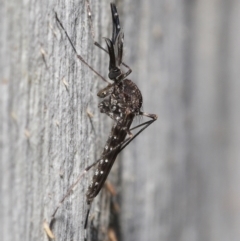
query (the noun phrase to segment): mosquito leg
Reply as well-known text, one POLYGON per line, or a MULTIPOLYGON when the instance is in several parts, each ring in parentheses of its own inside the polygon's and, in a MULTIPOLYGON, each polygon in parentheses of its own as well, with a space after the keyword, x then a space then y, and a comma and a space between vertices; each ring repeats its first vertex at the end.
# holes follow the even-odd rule
POLYGON ((82 62, 90 69, 99 77, 105 82, 107 82, 108 84, 112 84, 107 80, 94 69, 83 59, 81 55, 77 54, 77 58, 82 62))
POLYGON ((55 209, 52 215, 51 216, 52 220, 54 219, 57 212, 59 208, 60 208, 64 201, 70 194, 72 190, 82 178, 87 172, 86 168, 84 171, 84 172, 81 173, 77 179, 70 187, 67 192, 60 201, 58 205, 55 209))
MULTIPOLYGON (((85 0, 86 5, 89 19, 89 24, 91 32, 91 35, 95 46, 96 46, 108 54, 108 51, 103 47, 96 41, 95 40, 95 35, 93 27, 92 18, 92 14, 90 6, 89 0, 85 0)), ((133 71, 131 69, 128 65, 123 62, 122 61, 122 65, 126 67, 127 69, 131 70, 131 72, 129 74, 133 71)))
POLYGON ((123 62, 122 61, 122 65, 123 65, 131 71, 130 74, 132 71, 132 70, 128 65, 123 62))
POLYGON ((96 46, 108 54, 108 51, 99 44, 98 42, 94 41, 94 45, 96 46))
MULTIPOLYGON (((152 118, 152 120, 145 122, 141 124, 130 129, 131 130, 127 129, 125 130, 128 134, 130 137, 125 140, 121 143, 116 146, 109 152, 104 155, 104 156, 115 150, 121 146, 119 152, 121 151, 134 139, 143 131, 150 125, 155 121, 157 120, 157 116, 153 114, 149 114, 142 112, 139 114, 147 117, 152 118), (133 135, 131 132, 133 130, 142 126, 143 126, 137 133, 133 135)), ((67 192, 60 201, 58 206, 56 208, 51 217, 52 217, 52 221, 53 220, 58 210, 64 201, 70 194, 72 190, 78 183, 82 178, 88 171, 89 170, 99 162, 99 161, 103 158, 99 159, 92 164, 86 168, 85 168, 84 172, 80 174, 78 178, 70 187, 67 192)))
POLYGON ((139 125, 134 127, 129 130, 130 132, 135 129, 140 128, 138 127, 145 126, 142 128, 135 134, 130 138, 127 138, 124 142, 119 151, 119 152, 121 151, 132 141, 142 132, 154 122, 157 120, 157 115, 153 114, 143 113, 145 112, 140 112, 140 115, 148 117, 152 119, 152 120, 147 121, 139 125))
POLYGON ((116 150, 117 148, 122 147, 119 149, 119 153, 120 152, 134 139, 142 132, 148 127, 155 121, 157 120, 157 116, 154 114, 150 114, 142 112, 140 112, 140 115, 148 117, 152 119, 152 120, 147 121, 130 129, 127 129, 123 127, 123 130, 125 130, 129 136, 129 137, 122 142, 117 145, 116 146, 112 148, 112 150, 104 154, 103 157, 108 155, 112 152, 116 150), (140 127, 143 126, 136 134, 132 134, 132 132, 131 131, 140 127))
POLYGON ((92 202, 88 203, 88 208, 85 220, 84 227, 84 241, 87 241, 87 232, 88 220, 91 207, 91 203, 92 202))
MULTIPOLYGON (((120 152, 135 138, 145 129, 155 121, 157 117, 155 115, 151 116, 149 115, 148 117, 154 118, 154 119, 141 124, 129 130, 130 129, 127 129, 125 130, 130 137, 116 146, 110 151, 103 156, 107 155, 115 150, 121 146, 120 150, 117 152, 120 152), (140 127, 143 126, 144 126, 137 134, 133 135, 130 131, 140 127)), ((76 181, 76 182, 72 184, 72 185, 64 196, 60 201, 58 206, 56 208, 51 217, 50 227, 52 226, 55 216, 59 208, 60 208, 64 201, 70 194, 72 190, 77 184, 81 179, 88 171, 90 169, 98 163, 101 159, 99 159, 94 163, 86 168, 83 173, 82 172, 76 181)), ((89 216, 90 208, 89 208, 86 216, 84 228, 84 241, 87 241, 87 230, 88 220, 89 216)))
MULTIPOLYGON (((107 155, 118 148, 121 147, 119 151, 120 152, 134 139, 143 131, 148 127, 155 121, 157 120, 157 116, 154 114, 149 114, 142 112, 139 114, 150 118, 153 119, 148 121, 147 121, 130 129, 125 129, 125 130, 130 137, 129 137, 125 140, 116 146, 110 151, 104 155, 104 156, 107 155), (138 128, 141 127, 142 127, 137 133, 133 135, 131 132, 133 130, 138 128)), ((58 206, 56 208, 51 217, 52 217, 52 221, 50 222, 50 226, 53 221, 56 214, 58 210, 64 201, 70 194, 72 190, 86 173, 101 160, 103 156, 102 155, 102 157, 86 168, 85 168, 84 172, 80 174, 78 178, 70 187, 67 192, 64 196, 60 201, 58 206)), ((87 227, 89 214, 90 210, 90 205, 87 212, 87 216, 86 216, 84 228, 85 232, 85 239, 83 240, 86 240, 87 227)), ((124 131, 124 126, 123 129, 124 131)))
POLYGON ((129 70, 125 73, 122 74, 117 77, 118 80, 124 79, 129 75, 130 75, 132 71, 133 70, 129 68, 129 70))
POLYGON ((158 119, 158 116, 156 114, 152 114, 143 112, 140 112, 139 115, 140 115, 151 118, 151 119, 156 120, 158 119))
MULTIPOLYGON (((114 147, 108 152, 101 156, 103 157, 108 156, 110 153, 115 151, 115 150, 131 140, 134 136, 129 129, 128 129, 124 127, 121 129, 124 130, 129 136, 129 137, 114 147)), ((122 148, 118 151, 120 152, 122 149, 122 148)))
POLYGON ((75 182, 70 186, 66 193, 60 201, 58 205, 55 209, 52 215, 51 216, 52 221, 54 219, 57 212, 59 208, 60 208, 64 201, 70 194, 72 190, 78 183, 87 172, 101 160, 102 159, 98 159, 98 160, 94 162, 94 163, 87 167, 85 169, 79 176, 75 182))
POLYGON ((140 112, 139 116, 140 115, 145 116, 151 118, 152 120, 145 122, 130 129, 130 131, 131 131, 144 125, 146 125, 147 122, 156 121, 158 117, 156 116, 158 115, 145 113, 144 112, 140 112))
POLYGON ((85 61, 81 55, 79 55, 75 47, 66 30, 61 22, 58 17, 56 12, 55 11, 55 16, 57 21, 64 32, 70 44, 76 55, 78 59, 82 62, 90 69, 99 77, 105 82, 109 83, 109 84, 111 83, 107 80, 94 69, 85 61))

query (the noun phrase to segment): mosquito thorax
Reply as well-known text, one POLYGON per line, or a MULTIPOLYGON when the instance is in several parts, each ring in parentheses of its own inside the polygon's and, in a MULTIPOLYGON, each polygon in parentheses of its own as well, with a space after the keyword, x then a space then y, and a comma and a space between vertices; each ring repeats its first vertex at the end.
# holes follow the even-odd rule
POLYGON ((98 92, 97 96, 103 99, 99 104, 98 107, 101 113, 104 113, 111 118, 114 122, 104 148, 102 152, 101 157, 89 166, 81 173, 76 181, 72 184, 55 209, 52 215, 50 224, 54 221, 56 213, 63 202, 70 194, 72 190, 81 179, 92 167, 96 167, 91 183, 88 188, 86 196, 86 201, 88 208, 84 224, 84 241, 87 241, 87 227, 91 204, 94 199, 102 189, 109 173, 119 153, 127 146, 142 132, 154 122, 157 120, 157 115, 143 112, 141 110, 143 100, 142 97, 141 92, 135 83, 128 79, 126 79, 132 71, 130 67, 122 61, 123 53, 123 34, 120 23, 119 18, 115 4, 111 3, 112 20, 113 26, 112 37, 111 39, 105 38, 107 49, 105 49, 99 44, 95 42, 95 45, 108 54, 110 59, 108 71, 109 70, 108 78, 114 82, 110 83, 92 67, 79 55, 68 34, 55 12, 56 20, 65 33, 66 36, 77 58, 96 74, 99 77, 108 84, 107 86, 98 92), (133 127, 131 127, 133 120, 138 115, 144 116, 152 119, 133 127), (126 72, 121 70, 122 65, 128 69, 126 72))

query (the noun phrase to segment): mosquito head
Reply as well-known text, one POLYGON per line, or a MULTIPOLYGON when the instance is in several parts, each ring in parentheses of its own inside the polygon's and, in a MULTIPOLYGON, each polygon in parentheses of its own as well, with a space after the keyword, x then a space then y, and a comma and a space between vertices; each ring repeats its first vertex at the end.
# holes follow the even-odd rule
POLYGON ((122 63, 123 47, 123 43, 124 35, 121 29, 118 13, 115 4, 111 3, 112 20, 113 26, 112 35, 112 39, 105 38, 105 39, 107 46, 110 60, 109 61, 109 73, 108 75, 111 80, 117 80, 117 77, 121 75, 122 73, 120 67, 122 63))

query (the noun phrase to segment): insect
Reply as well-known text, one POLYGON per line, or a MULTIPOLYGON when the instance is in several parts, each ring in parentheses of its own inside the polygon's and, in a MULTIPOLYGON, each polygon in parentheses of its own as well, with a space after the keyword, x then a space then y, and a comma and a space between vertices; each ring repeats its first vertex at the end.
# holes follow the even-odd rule
MULTIPOLYGON (((112 23, 113 27, 112 32, 112 39, 104 38, 108 49, 104 49, 96 41, 95 44, 109 55, 109 71, 108 76, 112 83, 110 83, 89 65, 77 52, 70 38, 58 17, 56 13, 56 19, 69 41, 78 59, 86 65, 103 80, 109 83, 106 87, 98 92, 97 96, 104 99, 97 105, 101 113, 104 113, 110 117, 114 122, 109 136, 100 158, 84 170, 75 183, 71 186, 66 194, 59 203, 61 204, 70 193, 73 188, 85 173, 94 166, 97 165, 95 172, 86 194, 87 203, 89 207, 87 213, 84 226, 85 234, 85 240, 87 239, 86 234, 88 220, 91 204, 102 188, 113 165, 119 153, 134 139, 144 130, 155 121, 157 120, 157 115, 153 114, 149 114, 141 111, 143 101, 141 92, 135 83, 126 78, 132 71, 129 66, 122 61, 123 55, 123 43, 124 35, 122 31, 118 14, 115 4, 111 3, 112 23), (131 128, 132 122, 136 116, 144 116, 150 118, 150 120, 131 128), (123 66, 127 68, 127 72, 123 72, 121 68, 123 66), (132 132, 133 130, 139 130, 134 135, 132 132)), ((52 215, 52 220, 53 220, 60 206, 59 204, 52 215)))

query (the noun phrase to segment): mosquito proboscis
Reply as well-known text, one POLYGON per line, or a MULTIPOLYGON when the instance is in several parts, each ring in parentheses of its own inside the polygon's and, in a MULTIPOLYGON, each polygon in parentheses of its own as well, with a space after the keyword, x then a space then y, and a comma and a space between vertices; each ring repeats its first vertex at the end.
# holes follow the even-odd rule
POLYGON ((87 63, 77 51, 62 23, 59 19, 56 12, 56 20, 66 36, 78 59, 82 62, 104 81, 108 83, 106 87, 99 91, 97 95, 104 100, 99 103, 98 107, 101 113, 104 113, 110 117, 114 122, 111 131, 100 158, 91 165, 86 168, 68 190, 61 200, 51 216, 51 223, 52 223, 60 206, 70 194, 73 188, 81 179, 93 166, 97 166, 87 191, 86 196, 88 207, 84 225, 85 236, 85 240, 87 240, 87 227, 91 204, 102 188, 115 161, 119 153, 143 131, 155 121, 157 120, 157 115, 145 113, 141 109, 143 101, 141 92, 135 83, 126 78, 132 71, 130 67, 122 61, 123 53, 123 41, 124 35, 121 27, 118 13, 115 4, 111 2, 112 23, 113 27, 112 32, 112 39, 104 38, 108 49, 103 48, 99 43, 95 42, 95 45, 104 51, 109 55, 109 71, 108 76, 112 83, 107 80, 87 63), (131 127, 133 121, 136 116, 144 116, 151 119, 134 127, 131 127), (121 66, 128 68, 126 72, 122 71, 121 66), (138 130, 134 135, 132 132, 133 130, 138 130))

